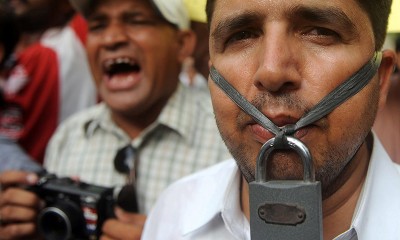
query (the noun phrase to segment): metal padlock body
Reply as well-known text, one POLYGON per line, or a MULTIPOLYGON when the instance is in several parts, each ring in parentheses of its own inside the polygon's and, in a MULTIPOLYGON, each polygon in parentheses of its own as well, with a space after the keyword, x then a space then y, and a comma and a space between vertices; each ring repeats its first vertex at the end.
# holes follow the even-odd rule
POLYGON ((289 240, 293 239, 300 240, 314 240, 323 239, 322 222, 322 206, 321 187, 320 182, 315 181, 311 155, 308 150, 302 142, 292 137, 286 137, 290 148, 296 151, 301 157, 303 161, 304 171, 304 181, 290 180, 276 180, 266 181, 266 168, 268 157, 274 149, 274 138, 264 144, 257 159, 256 180, 249 184, 250 198, 250 214, 251 240, 289 240))

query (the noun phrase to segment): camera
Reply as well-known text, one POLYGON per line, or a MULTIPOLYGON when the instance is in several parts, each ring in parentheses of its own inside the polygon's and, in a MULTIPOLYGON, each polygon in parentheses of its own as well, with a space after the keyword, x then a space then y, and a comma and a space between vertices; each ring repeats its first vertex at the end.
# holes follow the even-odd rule
POLYGON ((45 238, 51 240, 90 239, 98 239, 101 233, 101 228, 105 220, 114 216, 114 206, 117 201, 114 193, 117 189, 88 184, 83 182, 75 181, 70 178, 58 178, 55 174, 43 174, 36 185, 29 187, 29 190, 34 192, 45 201, 45 208, 39 212, 38 219, 38 228, 45 238))

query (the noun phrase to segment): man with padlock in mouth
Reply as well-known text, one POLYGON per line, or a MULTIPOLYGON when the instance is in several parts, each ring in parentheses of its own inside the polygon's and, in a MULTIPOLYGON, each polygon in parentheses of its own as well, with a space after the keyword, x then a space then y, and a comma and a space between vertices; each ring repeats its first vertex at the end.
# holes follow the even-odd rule
POLYGON ((392 162, 371 129, 378 109, 385 101, 389 85, 389 78, 396 60, 394 52, 390 50, 381 51, 386 33, 386 28, 391 6, 391 0, 334 0, 330 1, 310 0, 270 1, 248 0, 208 0, 206 9, 208 17, 210 52, 210 70, 209 85, 215 114, 220 133, 234 158, 202 172, 186 178, 171 186, 159 200, 146 222, 143 239, 265 239, 270 240, 309 239, 400 239, 400 223, 398 219, 400 212, 400 181, 399 166, 392 162))

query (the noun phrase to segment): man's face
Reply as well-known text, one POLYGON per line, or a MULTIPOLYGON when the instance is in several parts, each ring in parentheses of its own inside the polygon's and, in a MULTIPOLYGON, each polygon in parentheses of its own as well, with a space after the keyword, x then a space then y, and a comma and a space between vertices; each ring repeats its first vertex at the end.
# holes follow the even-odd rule
MULTIPOLYGON (((372 58, 374 50, 374 41, 372 29, 367 16, 354 1, 337 0, 327 1, 314 0, 270 1, 249 0, 244 2, 240 0, 217 0, 210 28, 210 55, 212 64, 241 94, 278 126, 293 124, 330 92, 372 58)), ((369 85, 326 117, 296 132, 295 136, 308 146, 313 156, 317 179, 321 180, 325 188, 335 179, 363 142, 373 123, 379 97, 379 82, 376 76, 369 85)), ((254 177, 255 162, 261 146, 274 135, 260 126, 250 117, 238 108, 213 81, 209 80, 213 104, 219 129, 227 145, 237 162, 243 174, 250 180, 254 177)), ((269 162, 269 176, 280 179, 302 179, 302 162, 296 153, 274 151, 269 162)))
POLYGON ((180 46, 179 31, 156 15, 148 0, 103 0, 88 18, 89 33, 87 43, 87 51, 90 64, 100 96, 114 112, 124 115, 144 117, 144 114, 149 114, 158 106, 163 105, 175 89, 177 85, 181 59, 179 55, 180 46))

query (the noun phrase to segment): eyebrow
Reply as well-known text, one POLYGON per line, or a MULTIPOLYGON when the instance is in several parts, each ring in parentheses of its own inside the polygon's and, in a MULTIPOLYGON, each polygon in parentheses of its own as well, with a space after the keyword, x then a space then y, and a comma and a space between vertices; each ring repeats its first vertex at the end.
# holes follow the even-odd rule
POLYGON ((293 20, 297 19, 301 19, 312 22, 324 24, 333 24, 340 27, 344 29, 348 32, 356 33, 356 27, 353 21, 351 21, 349 17, 340 9, 336 7, 331 7, 323 8, 303 6, 297 6, 289 9, 288 16, 293 20))
POLYGON ((217 40, 222 38, 227 34, 238 29, 242 29, 246 27, 248 28, 249 26, 254 25, 254 23, 260 22, 263 18, 264 17, 260 14, 252 11, 248 11, 243 13, 238 16, 236 15, 227 17, 220 22, 218 24, 215 28, 211 34, 212 38, 217 40))
MULTIPOLYGON (((321 8, 315 7, 311 7, 300 5, 301 6, 296 6, 290 9, 286 14, 292 20, 303 19, 307 21, 320 23, 323 24, 334 24, 345 29, 350 32, 356 32, 356 27, 353 21, 351 21, 347 15, 340 9, 335 7, 321 8)), ((217 39, 225 35, 224 34, 236 29, 240 29, 247 26, 252 23, 263 20, 263 16, 261 13, 250 11, 242 13, 238 16, 236 15, 228 17, 220 22, 218 24, 214 30, 211 34, 213 38, 217 39)))
POLYGON ((86 21, 89 22, 100 21, 104 21, 108 19, 107 15, 103 13, 99 13, 95 12, 96 13, 93 13, 89 16, 87 17, 86 21))

